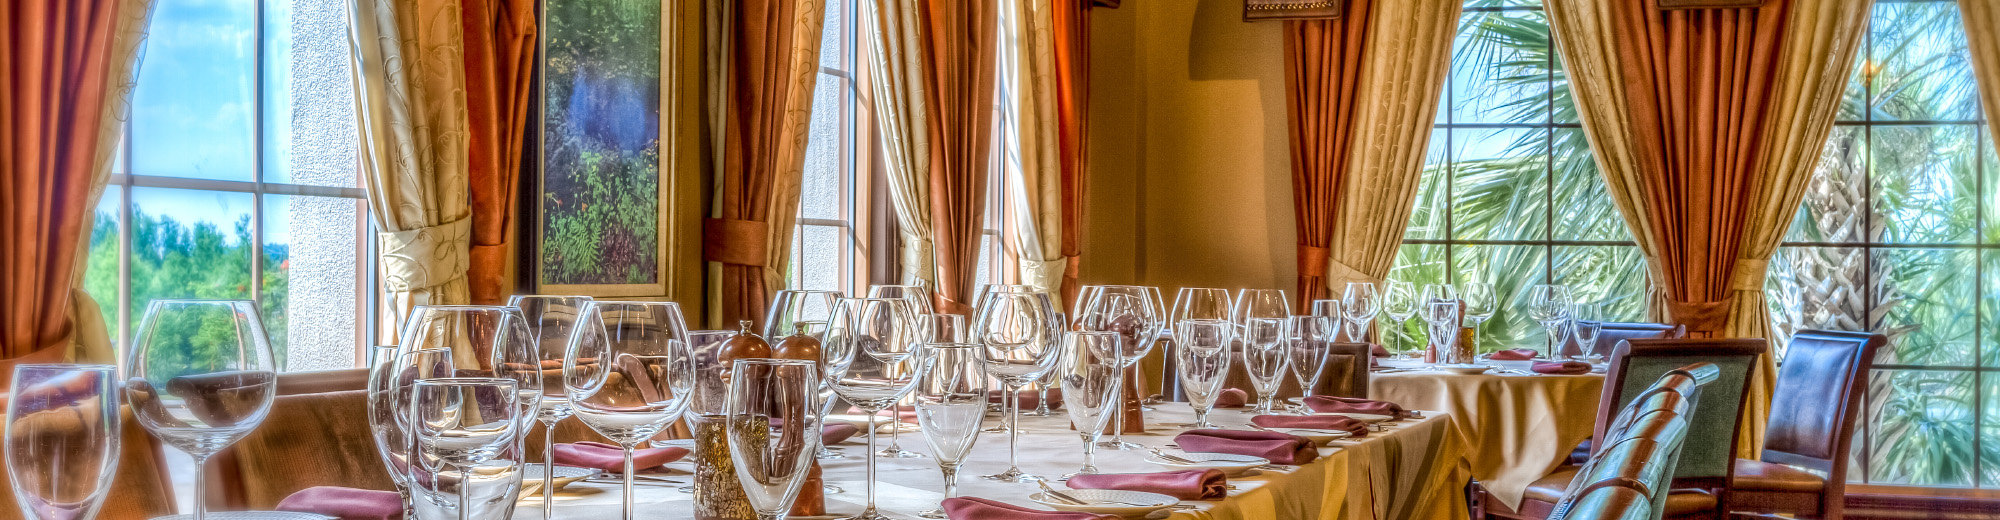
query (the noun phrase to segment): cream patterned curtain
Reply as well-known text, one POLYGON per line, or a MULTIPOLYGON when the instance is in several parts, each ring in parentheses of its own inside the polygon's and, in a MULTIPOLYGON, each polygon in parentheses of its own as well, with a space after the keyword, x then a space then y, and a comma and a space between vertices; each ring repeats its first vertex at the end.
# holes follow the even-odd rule
MULTIPOLYGON (((1977 82, 1980 88, 1982 105, 1989 126, 1992 130, 1989 135, 2000 133, 2000 0, 1959 0, 1963 24, 1969 40, 1969 49, 1977 82)), ((2000 140, 1989 139, 1999 149, 2000 140)))
MULTIPOLYGON (((142 45, 147 36, 154 0, 119 0, 117 21, 113 34, 111 65, 106 81, 111 87, 107 89, 100 123, 98 144, 91 172, 91 192, 86 200, 99 201, 105 189, 118 151, 123 144, 123 129, 130 116, 130 98, 136 84, 135 75, 142 58, 142 45)), ((91 240, 80 240, 72 292, 72 334, 67 356, 72 363, 116 363, 116 356, 100 305, 83 289, 91 240)))
POLYGON ((871 0, 863 3, 862 30, 866 43, 877 135, 886 168, 892 203, 897 216, 902 245, 900 264, 904 282, 935 287, 936 273, 929 208, 929 141, 927 133, 921 45, 921 21, 918 17, 918 0, 871 0))
POLYGON ((1386 0, 1375 2, 1369 47, 1365 51, 1347 170, 1337 205, 1326 275, 1327 286, 1337 292, 1348 282, 1381 283, 1390 271, 1407 228, 1428 147, 1439 98, 1448 76, 1453 41, 1456 36, 1462 2, 1450 0, 1386 0))
MULTIPOLYGON (((389 304, 381 306, 383 323, 396 324, 416 305, 468 303, 467 277, 470 228, 468 194, 468 122, 466 109, 460 4, 457 0, 350 0, 349 10, 360 163, 373 216, 379 227, 380 270, 389 304)), ((398 332, 395 325, 383 327, 382 340, 394 343, 398 332)))
POLYGON ((1016 118, 1017 139, 1021 169, 1006 180, 1008 204, 1019 210, 1008 212, 1012 217, 1009 246, 1017 259, 1021 283, 1053 296, 1060 288, 1068 261, 1062 250, 1062 170, 1056 75, 1058 71, 1055 58, 1054 19, 1055 0, 1012 0, 1011 26, 1000 29, 1013 33, 1012 68, 1000 71, 1008 76, 1016 118))

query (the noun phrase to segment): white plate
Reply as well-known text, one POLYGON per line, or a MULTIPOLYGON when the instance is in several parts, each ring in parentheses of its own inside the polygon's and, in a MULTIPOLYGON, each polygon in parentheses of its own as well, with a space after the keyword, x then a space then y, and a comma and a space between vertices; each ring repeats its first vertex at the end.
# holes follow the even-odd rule
POLYGON ((1220 453, 1181 453, 1175 455, 1180 458, 1197 461, 1197 464, 1187 464, 1172 462, 1150 455, 1143 459, 1146 462, 1178 470, 1203 469, 1216 469, 1224 472, 1226 476, 1234 477, 1239 476, 1259 466, 1270 464, 1268 459, 1250 456, 1220 453))
POLYGON ((1155 511, 1179 504, 1179 500, 1167 495, 1136 491, 1101 489, 1074 489, 1060 491, 1065 495, 1087 502, 1093 502, 1087 505, 1075 505, 1061 502, 1045 496, 1043 492, 1028 496, 1032 501, 1061 511, 1070 511, 1117 515, 1122 517, 1133 518, 1143 517, 1155 511), (1098 501, 1115 501, 1150 505, 1136 506, 1123 504, 1103 503, 1098 501))
POLYGON ((1335 440, 1346 438, 1352 435, 1350 432, 1339 430, 1305 429, 1281 429, 1279 432, 1308 439, 1316 443, 1324 445, 1335 440))
MULTIPOLYGON (((871 423, 871 416, 865 415, 827 415, 823 420, 828 423, 843 423, 850 424, 858 428, 867 428, 871 423)), ((873 422, 877 433, 889 433, 897 427, 898 423, 886 417, 873 416, 873 422)))
MULTIPOLYGON (((207 512, 205 518, 212 520, 336 520, 335 517, 319 514, 296 512, 274 511, 240 511, 238 512, 207 512)), ((152 520, 191 520, 194 515, 184 514, 156 518, 152 520)))
POLYGON ((1320 412, 1313 415, 1326 416, 1341 416, 1371 424, 1392 420, 1392 416, 1358 413, 1348 413, 1320 412))
POLYGON ((691 450, 695 449, 696 440, 692 439, 668 439, 666 440, 655 440, 649 441, 649 445, 653 448, 659 448, 676 447, 691 450))
POLYGON ((1468 364, 1440 364, 1434 366, 1439 370, 1455 374, 1466 375, 1471 375, 1480 374, 1492 369, 1493 367, 1488 365, 1468 364))

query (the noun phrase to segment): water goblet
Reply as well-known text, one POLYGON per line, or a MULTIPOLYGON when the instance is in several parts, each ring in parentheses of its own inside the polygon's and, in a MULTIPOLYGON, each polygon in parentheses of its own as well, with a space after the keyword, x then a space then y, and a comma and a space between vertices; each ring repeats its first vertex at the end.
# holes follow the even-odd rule
POLYGON ((1194 428, 1217 428, 1207 420, 1230 370, 1231 358, 1230 348, 1235 328, 1226 320, 1179 320, 1174 329, 1174 347, 1179 376, 1184 392, 1196 414, 1196 421, 1188 426, 1194 428))
POLYGON ((1481 323, 1491 318, 1497 311, 1498 303, 1498 297, 1493 284, 1482 282, 1468 282, 1463 284, 1462 297, 1465 304, 1464 313, 1464 318, 1472 323, 1475 330, 1473 351, 1478 352, 1478 336, 1477 331, 1481 323))
POLYGON ((1569 317, 1572 301, 1569 290, 1565 285, 1539 284, 1531 287, 1529 291, 1529 316, 1544 326, 1549 342, 1545 357, 1559 359, 1558 351, 1566 340, 1564 336, 1566 321, 1569 317))
POLYGON ((1017 395, 1023 387, 1042 378, 1060 359, 1060 333, 1063 325, 1048 294, 994 289, 989 291, 977 307, 973 322, 974 342, 984 345, 989 373, 1002 383, 1009 438, 1009 468, 1001 473, 982 477, 987 479, 1010 482, 1036 482, 1044 479, 1022 471, 1018 465, 1019 411, 1017 395))
MULTIPOLYGON (((275 396, 275 361, 255 303, 247 300, 156 300, 149 305, 124 362, 126 400, 140 424, 163 442, 190 455, 198 468, 210 457, 249 434, 265 420, 275 396)), ((197 471, 193 519, 202 520, 206 517, 206 471, 197 471)))
POLYGON ((1348 333, 1350 341, 1365 343, 1369 324, 1373 322, 1380 310, 1378 297, 1375 285, 1371 282, 1350 282, 1345 285, 1341 301, 1342 315, 1351 327, 1348 333))
POLYGON ((544 387, 542 377, 544 359, 562 359, 542 352, 543 345, 531 331, 521 309, 507 306, 445 305, 420 305, 413 309, 402 330, 402 346, 405 351, 435 348, 444 348, 452 351, 455 366, 463 376, 497 377, 515 380, 520 394, 515 402, 522 408, 517 416, 523 421, 522 430, 528 430, 539 413, 544 387))
MULTIPOLYGON (((1114 352, 1119 371, 1117 385, 1122 389, 1126 383, 1124 371, 1150 352, 1164 325, 1165 321, 1155 288, 1140 286, 1098 286, 1077 314, 1076 322, 1079 330, 1117 333, 1118 338, 1114 352)), ((1115 449, 1139 449, 1144 447, 1122 441, 1124 400, 1120 391, 1119 410, 1114 416, 1111 439, 1104 443, 1104 447, 1115 449)))
MULTIPOLYGON (((986 407, 989 377, 983 345, 963 343, 931 343, 924 348, 933 359, 931 368, 912 393, 921 429, 942 474, 946 500, 957 495, 957 471, 975 444, 986 407)), ((940 507, 918 513, 923 518, 947 518, 940 507)))
POLYGON ((1287 340, 1283 346, 1290 358, 1291 369, 1301 388, 1301 403, 1292 410, 1305 416, 1311 414, 1304 404, 1304 398, 1312 396, 1313 390, 1324 373, 1333 337, 1338 333, 1332 318, 1322 315, 1309 315, 1289 317, 1287 340))
POLYGON ((1416 288, 1408 281, 1392 280, 1388 284, 1382 303, 1382 311, 1390 317, 1399 341, 1394 349, 1401 353, 1404 358, 1414 357, 1413 354, 1421 350, 1421 346, 1410 347, 1399 339, 1405 339, 1405 325, 1407 321, 1418 313, 1421 307, 1416 288))
POLYGON ((97 516, 118 465, 121 443, 116 367, 109 365, 61 364, 24 364, 13 367, 12 377, 14 392, 7 404, 4 448, 8 474, 16 504, 24 518, 39 520, 82 520, 97 516))
MULTIPOLYGON (((843 299, 830 325, 824 350, 836 360, 829 364, 828 372, 834 392, 870 416, 880 413, 910 393, 925 374, 932 359, 919 353, 921 331, 913 314, 901 299, 888 298, 843 299)), ((876 457, 865 457, 867 470, 867 507, 854 520, 873 520, 884 518, 875 508, 875 487, 876 457)), ((867 431, 869 450, 874 451, 877 428, 869 427, 867 431)))
POLYGON ((1242 353, 1246 370, 1258 395, 1258 404, 1252 412, 1256 414, 1272 414, 1275 400, 1275 394, 1283 378, 1290 359, 1284 346, 1288 334, 1285 318, 1249 318, 1241 325, 1242 353))
POLYGON ((688 330, 678 305, 670 302, 596 301, 585 303, 579 330, 572 336, 564 362, 564 380, 576 418, 623 448, 625 463, 623 487, 623 518, 630 520, 636 515, 633 500, 633 448, 661 432, 686 410, 694 390, 695 371, 688 330))
POLYGON ((451 351, 443 348, 403 351, 399 346, 377 346, 372 354, 376 362, 371 368, 367 387, 369 422, 372 437, 385 466, 403 499, 406 518, 416 518, 416 512, 413 508, 411 484, 409 480, 412 445, 410 422, 411 391, 418 380, 455 377, 457 372, 453 364, 451 351))
POLYGON ((835 305, 844 295, 837 291, 809 290, 783 290, 774 295, 770 307, 765 316, 763 336, 774 343, 787 334, 797 332, 800 323, 817 323, 823 326, 829 319, 835 305))
POLYGON ((1119 373, 1123 364, 1117 351, 1122 340, 1119 333, 1106 331, 1076 331, 1065 333, 1062 351, 1063 360, 1055 371, 1061 383, 1066 401, 1065 408, 1070 419, 1084 442, 1083 468, 1064 476, 1065 480, 1079 475, 1100 473, 1094 465, 1094 454, 1098 441, 1112 414, 1120 413, 1122 396, 1119 373))
POLYGON ((454 511, 459 520, 474 518, 474 506, 480 507, 479 518, 509 518, 520 482, 519 462, 502 458, 519 452, 518 436, 523 424, 516 380, 506 378, 474 377, 466 378, 437 378, 417 380, 412 387, 409 411, 413 444, 410 480, 417 490, 416 508, 421 519, 441 516, 431 512, 443 507, 454 511))
MULTIPOLYGON (((1428 330, 1431 341, 1435 343, 1440 353, 1451 354, 1458 336, 1460 307, 1459 302, 1446 300, 1428 303, 1424 309, 1424 318, 1429 326, 1428 330)), ((1453 358, 1446 361, 1452 363, 1468 363, 1470 359, 1458 359, 1454 356, 1447 356, 1453 358)))
POLYGON ((543 389, 535 418, 544 424, 543 481, 541 485, 543 518, 549 520, 552 516, 554 486, 553 431, 556 424, 572 415, 567 399, 567 393, 562 383, 561 368, 570 337, 577 328, 583 303, 593 300, 587 296, 515 295, 509 299, 509 305, 519 310, 525 319, 527 329, 536 346, 542 378, 543 389))

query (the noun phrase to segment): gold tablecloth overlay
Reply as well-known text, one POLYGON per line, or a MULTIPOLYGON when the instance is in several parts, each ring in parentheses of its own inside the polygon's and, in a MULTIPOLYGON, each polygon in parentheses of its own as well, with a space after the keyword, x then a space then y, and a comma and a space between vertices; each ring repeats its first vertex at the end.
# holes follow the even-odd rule
POLYGON ((1371 377, 1369 398, 1397 403, 1409 409, 1442 411, 1455 418, 1452 427, 1464 447, 1471 474, 1489 493, 1512 509, 1518 507, 1527 486, 1552 471, 1566 459, 1576 446, 1591 435, 1605 377, 1599 374, 1571 375, 1457 375, 1434 371, 1377 373, 1371 377))

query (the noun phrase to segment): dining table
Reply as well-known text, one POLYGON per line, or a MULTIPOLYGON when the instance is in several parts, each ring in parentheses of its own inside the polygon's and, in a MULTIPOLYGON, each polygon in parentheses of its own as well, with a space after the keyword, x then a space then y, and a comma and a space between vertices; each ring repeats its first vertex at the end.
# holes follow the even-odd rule
MULTIPOLYGON (((1319 447, 1320 458, 1302 465, 1257 469, 1230 479, 1226 498, 1210 501, 1183 500, 1178 507, 1153 514, 1150 519, 1464 519, 1469 513, 1462 493, 1470 478, 1463 461, 1466 447, 1449 414, 1432 411, 1421 416, 1382 423, 1382 430, 1319 447)), ((921 432, 906 424, 898 442, 903 449, 925 454, 922 458, 877 458, 876 505, 880 512, 893 518, 917 518, 917 513, 937 507, 944 497, 941 473, 921 432)), ((1057 479, 1082 467, 1084 443, 1060 411, 1049 417, 1022 417, 1019 459, 1022 470, 1050 478, 1055 489, 1066 489, 1057 479)), ((979 476, 1004 471, 1008 466, 1008 436, 1004 433, 981 433, 959 472, 959 494, 1048 511, 1028 498, 1040 490, 1036 484, 993 481, 979 476)), ((860 513, 865 503, 865 434, 833 446, 845 457, 821 460, 828 519, 860 513)), ((668 471, 639 481, 633 493, 638 510, 682 517, 691 513, 693 495, 682 490, 692 469, 693 456, 667 465, 668 471)), ((571 482, 556 494, 553 513, 556 518, 609 518, 619 514, 622 494, 614 477, 571 482)), ((1195 418, 1187 403, 1161 403, 1145 413, 1146 432, 1124 434, 1125 441, 1173 451, 1174 438, 1195 418)), ((1097 449, 1094 463, 1103 473, 1149 473, 1169 470, 1145 461, 1149 451, 1097 449)), ((1252 415, 1241 410, 1221 409, 1209 414, 1210 422, 1227 429, 1247 430, 1252 415)), ((513 517, 520 520, 542 519, 541 498, 537 494, 523 497, 513 517)), ((877 434, 877 449, 888 446, 889 434, 877 434)), ((988 426, 1000 424, 999 414, 988 414, 988 426)))
POLYGON ((1597 371, 1572 375, 1543 374, 1531 371, 1533 360, 1513 361, 1481 360, 1493 369, 1481 374, 1454 374, 1418 360, 1381 360, 1370 380, 1368 398, 1399 403, 1406 407, 1439 411, 1455 418, 1449 428, 1466 449, 1465 458, 1472 476, 1493 498, 1517 510, 1528 486, 1564 463, 1579 444, 1592 435, 1605 377, 1597 371))

